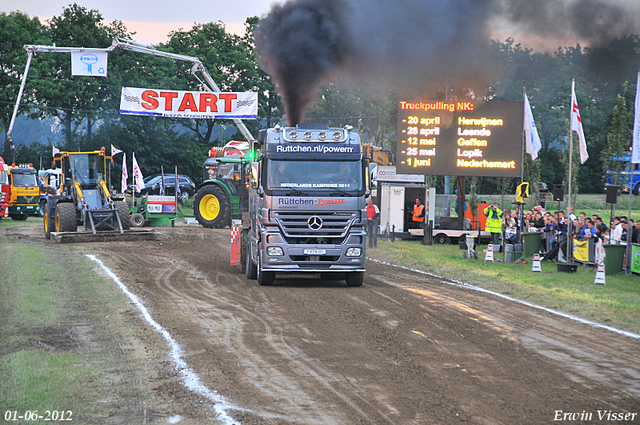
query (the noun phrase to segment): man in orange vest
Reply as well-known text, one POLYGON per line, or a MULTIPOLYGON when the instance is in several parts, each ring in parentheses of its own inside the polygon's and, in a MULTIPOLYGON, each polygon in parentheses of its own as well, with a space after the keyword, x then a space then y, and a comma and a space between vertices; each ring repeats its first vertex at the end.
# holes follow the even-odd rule
POLYGON ((425 211, 424 210, 425 206, 421 202, 420 198, 416 198, 416 202, 413 208, 412 220, 413 222, 413 228, 420 228, 422 223, 424 223, 424 215, 425 211))

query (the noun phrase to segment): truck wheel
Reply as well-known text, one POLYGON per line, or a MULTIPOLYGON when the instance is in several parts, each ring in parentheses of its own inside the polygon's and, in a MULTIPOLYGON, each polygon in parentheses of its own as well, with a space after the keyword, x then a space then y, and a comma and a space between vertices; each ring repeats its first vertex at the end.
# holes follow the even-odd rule
POLYGON ((215 185, 208 185, 201 188, 197 193, 194 199, 194 206, 193 208, 195 217, 200 224, 206 228, 223 228, 230 223, 230 202, 229 197, 225 191, 220 187, 215 185))
POLYGON ((363 284, 364 272, 348 272, 345 277, 347 286, 355 287, 360 286, 363 284))
POLYGON ((251 248, 250 243, 247 243, 246 252, 246 256, 245 254, 246 259, 245 272, 247 278, 253 280, 257 279, 257 266, 252 260, 251 248))
POLYGON ((140 227, 144 226, 145 220, 144 216, 142 214, 138 213, 134 213, 130 215, 131 226, 136 227, 140 227))
POLYGON ((259 257, 257 267, 257 278, 259 285, 263 286, 267 286, 272 285, 275 279, 275 272, 266 272, 262 270, 262 253, 259 248, 259 257))
POLYGON ((122 226, 123 230, 129 230, 131 226, 129 210, 126 201, 116 201, 114 204, 118 212, 122 226))
POLYGON ((639 196, 640 194, 640 184, 636 185, 633 191, 633 194, 637 196, 639 196))
POLYGON ((74 203, 60 203, 56 205, 55 212, 56 212, 55 219, 55 228, 56 232, 75 232, 77 229, 77 222, 76 209, 74 203))
POLYGON ((440 233, 442 234, 438 234, 434 237, 434 241, 438 244, 449 244, 450 242, 450 238, 445 234, 444 234, 440 233))
POLYGON ((55 226, 55 217, 51 217, 49 214, 48 208, 48 204, 46 202, 44 205, 43 212, 44 216, 43 217, 43 224, 44 228, 45 236, 46 239, 50 239, 51 232, 54 230, 55 226))

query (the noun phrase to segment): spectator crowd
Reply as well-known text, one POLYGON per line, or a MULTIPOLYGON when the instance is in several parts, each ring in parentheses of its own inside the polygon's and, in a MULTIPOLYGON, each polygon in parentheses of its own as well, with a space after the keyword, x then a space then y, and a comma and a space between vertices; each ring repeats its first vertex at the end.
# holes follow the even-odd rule
POLYGON ((567 216, 564 211, 546 211, 540 204, 521 214, 519 210, 511 211, 507 209, 503 210, 495 209, 496 203, 492 207, 488 207, 484 212, 488 219, 496 217, 496 210, 502 221, 502 241, 507 244, 514 244, 518 242, 520 232, 542 232, 542 241, 548 252, 558 249, 562 250, 562 253, 566 259, 567 237, 570 231, 571 240, 583 241, 593 239, 597 243, 625 244, 629 241, 633 243, 640 243, 640 220, 636 223, 633 219, 623 216, 613 217, 608 223, 595 213, 589 217, 585 212, 580 212, 577 216, 570 212, 567 216))

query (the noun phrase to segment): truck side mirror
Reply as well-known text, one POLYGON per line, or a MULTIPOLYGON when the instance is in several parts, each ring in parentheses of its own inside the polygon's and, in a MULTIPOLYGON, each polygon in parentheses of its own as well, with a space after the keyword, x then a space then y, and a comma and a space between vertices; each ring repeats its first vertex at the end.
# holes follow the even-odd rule
POLYGON ((369 190, 374 189, 378 187, 377 176, 378 178, 378 171, 377 164, 373 163, 369 163, 369 172, 368 176, 369 184, 369 190))

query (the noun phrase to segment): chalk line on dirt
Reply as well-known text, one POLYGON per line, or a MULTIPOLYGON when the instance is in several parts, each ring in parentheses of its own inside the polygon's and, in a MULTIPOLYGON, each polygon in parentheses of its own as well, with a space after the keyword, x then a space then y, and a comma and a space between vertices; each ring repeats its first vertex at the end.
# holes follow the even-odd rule
POLYGON ((227 414, 227 410, 246 410, 230 404, 225 398, 213 390, 211 390, 201 383, 198 376, 187 364, 182 357, 182 351, 180 347, 167 330, 166 330, 154 320, 142 302, 123 284, 115 273, 105 266, 103 262, 93 255, 87 254, 87 257, 97 263, 112 280, 114 280, 121 289, 137 307, 140 311, 145 319, 156 331, 160 333, 169 344, 171 348, 171 356, 173 359, 175 368, 181 373, 184 386, 192 391, 209 399, 214 403, 213 407, 218 416, 225 424, 234 425, 241 424, 227 414))

